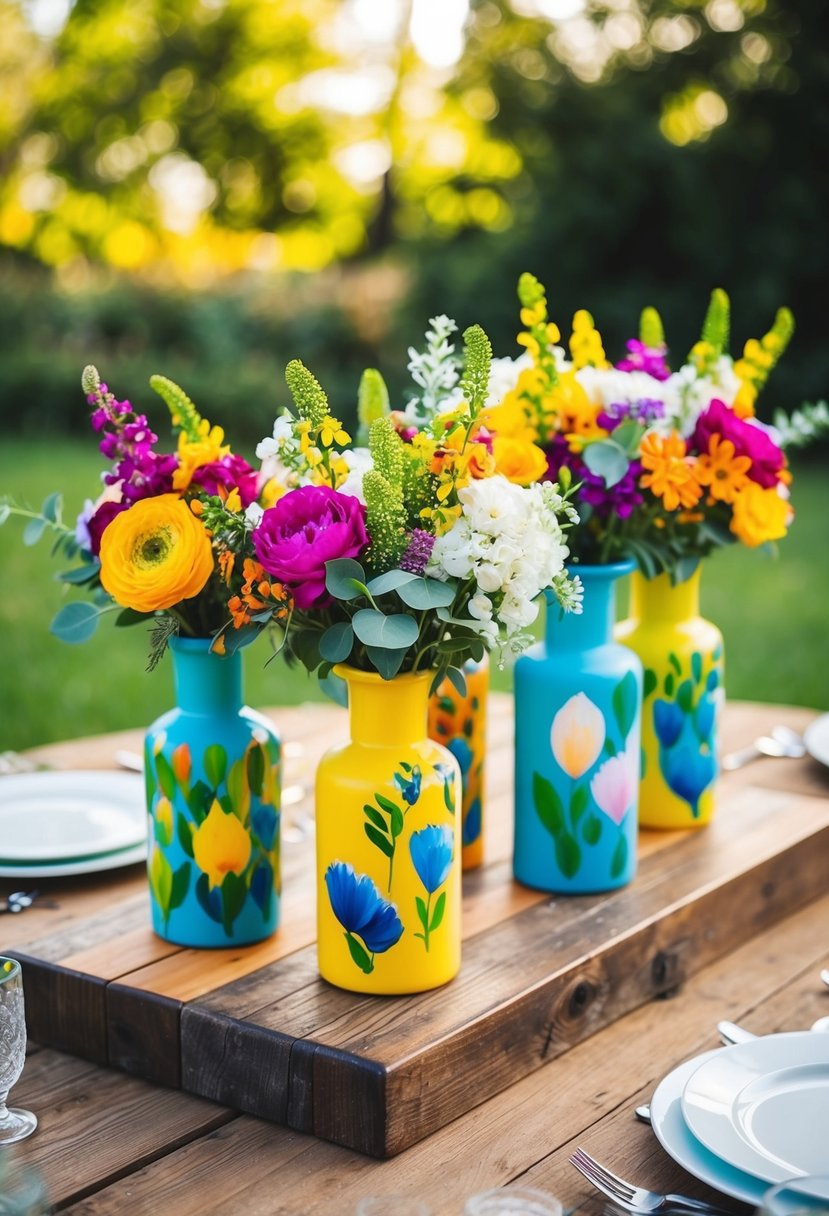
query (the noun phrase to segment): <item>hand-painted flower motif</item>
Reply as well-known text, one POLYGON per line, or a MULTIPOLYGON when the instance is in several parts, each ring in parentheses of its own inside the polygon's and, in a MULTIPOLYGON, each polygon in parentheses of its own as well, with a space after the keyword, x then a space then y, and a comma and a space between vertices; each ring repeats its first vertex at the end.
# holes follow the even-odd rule
POLYGON ((218 801, 214 801, 208 814, 193 834, 192 839, 193 856, 197 866, 207 877, 211 888, 220 886, 229 872, 239 875, 245 870, 251 855, 251 843, 249 835, 236 816, 225 812, 218 801))
POLYGON ((639 780, 639 761, 638 750, 628 746, 625 751, 610 758, 602 764, 590 782, 590 790, 594 801, 600 810, 611 819, 614 824, 620 826, 626 814, 634 804, 637 796, 639 780))
POLYGON ((398 915, 396 906, 383 898, 369 875, 358 875, 350 864, 337 860, 328 866, 324 877, 333 914, 343 927, 351 955, 357 965, 368 975, 374 968, 374 954, 386 952, 398 942, 403 932, 403 925, 398 915), (363 944, 356 940, 359 936, 363 944))
POLYGON ((422 771, 419 765, 403 765, 400 772, 394 774, 394 781, 400 790, 404 801, 411 807, 415 805, 420 797, 422 782, 422 771))
POLYGON ((606 729, 604 717, 598 707, 583 693, 578 693, 569 699, 554 717, 551 730, 551 744, 554 757, 561 768, 573 779, 581 777, 595 762, 605 741, 606 729))
POLYGON ((453 857, 453 834, 451 828, 445 825, 431 825, 413 834, 410 840, 410 852, 413 864, 418 876, 429 894, 433 894, 446 880, 450 871, 453 857))

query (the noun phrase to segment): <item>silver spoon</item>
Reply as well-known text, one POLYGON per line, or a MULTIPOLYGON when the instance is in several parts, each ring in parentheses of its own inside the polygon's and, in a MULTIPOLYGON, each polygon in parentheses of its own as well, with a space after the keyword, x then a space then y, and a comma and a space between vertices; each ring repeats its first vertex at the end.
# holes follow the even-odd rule
POLYGON ((782 724, 774 727, 770 734, 758 737, 751 745, 724 756, 722 762, 722 768, 727 771, 733 771, 762 756, 778 758, 799 758, 806 754, 806 745, 802 736, 790 728, 782 724))
POLYGON ((820 976, 821 979, 824 984, 829 987, 829 968, 826 968, 821 971, 820 976))

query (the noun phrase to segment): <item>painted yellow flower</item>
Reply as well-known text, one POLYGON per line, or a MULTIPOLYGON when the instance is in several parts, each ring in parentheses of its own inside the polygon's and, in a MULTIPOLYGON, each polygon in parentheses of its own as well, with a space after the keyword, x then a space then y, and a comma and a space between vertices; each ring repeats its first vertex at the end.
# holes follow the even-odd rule
POLYGON ((162 796, 157 801, 154 812, 154 839, 162 846, 168 846, 173 840, 173 812, 172 805, 169 799, 162 796))
POLYGON ((708 454, 701 454, 692 467, 693 475, 702 486, 707 487, 710 497, 714 500, 732 504, 737 493, 743 489, 749 481, 748 472, 752 463, 751 458, 747 456, 736 456, 734 443, 718 434, 710 435, 708 454))
POLYGON ((224 431, 220 426, 212 426, 203 418, 199 424, 199 439, 190 440, 184 432, 180 433, 178 441, 178 466, 173 476, 173 488, 182 494, 188 488, 197 469, 205 465, 219 460, 230 452, 230 445, 223 445, 224 431))
POLYGON ((785 536, 793 514, 789 501, 778 493, 777 488, 763 488, 752 480, 735 496, 730 529, 741 542, 749 547, 756 547, 768 541, 780 539, 785 536))
POLYGON ((599 709, 585 694, 580 692, 569 699, 555 715, 551 730, 551 744, 554 756, 560 767, 572 778, 579 778, 595 763, 604 744, 606 732, 604 717, 599 709))
POLYGON ((535 444, 526 440, 497 434, 493 442, 493 452, 495 463, 495 472, 502 475, 515 484, 528 486, 542 478, 547 471, 548 463, 546 453, 535 444))
POLYGON ((643 438, 640 450, 641 463, 647 472, 640 478, 640 485, 662 500, 666 511, 674 511, 681 507, 685 510, 694 507, 702 495, 702 488, 693 475, 690 465, 686 459, 686 444, 677 432, 665 437, 652 433, 643 438))
POLYGON ((102 585, 117 603, 140 612, 151 612, 167 608, 195 596, 203 589, 213 570, 214 562, 210 540, 205 529, 183 500, 173 493, 141 500, 114 518, 103 533, 100 553, 102 585))
POLYGON ((249 835, 235 815, 225 813, 218 801, 214 801, 207 816, 193 834, 192 841, 194 859, 199 869, 206 874, 211 888, 221 885, 227 873, 232 872, 238 875, 243 872, 250 858, 251 846, 249 835))

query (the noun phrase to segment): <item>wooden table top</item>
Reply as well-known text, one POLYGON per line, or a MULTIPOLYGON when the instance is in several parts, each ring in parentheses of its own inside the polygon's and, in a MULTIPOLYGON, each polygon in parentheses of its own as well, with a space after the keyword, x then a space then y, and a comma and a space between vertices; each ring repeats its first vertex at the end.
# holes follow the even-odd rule
MULTIPOLYGON (((226 1212, 238 1204, 248 1214, 349 1214, 363 1195, 399 1193, 423 1197, 436 1216, 459 1216, 468 1195, 513 1181, 553 1192, 567 1209, 602 1210, 591 1189, 567 1162, 579 1143, 612 1168, 643 1185, 712 1198, 716 1195, 675 1165, 659 1146, 650 1129, 634 1120, 633 1107, 649 1098, 655 1084, 680 1061, 716 1045, 715 1022, 726 1017, 758 1032, 804 1028, 829 1011, 829 991, 819 980, 819 970, 829 962, 829 895, 822 895, 693 974, 668 997, 642 1005, 388 1161, 379 1161, 208 1101, 35 1045, 11 1101, 35 1110, 41 1122, 37 1134, 20 1146, 20 1157, 41 1169, 56 1209, 88 1214, 165 1213, 178 1216, 226 1212)), ((0 950, 55 932, 106 908, 115 897, 142 892, 143 877, 131 871, 49 883, 58 908, 37 907, 0 921, 0 950)), ((829 803, 829 778, 819 764, 803 761, 762 760, 724 780, 829 803)), ((744 704, 728 706, 723 739, 727 750, 743 745, 778 721, 802 730, 815 712, 744 704)), ((136 746, 141 736, 137 732, 50 746, 36 753, 42 761, 67 767, 109 767, 114 746, 136 746)), ((273 711, 287 739, 310 721, 307 709, 273 711)), ((0 880, 0 896, 20 887, 19 881, 0 880)))

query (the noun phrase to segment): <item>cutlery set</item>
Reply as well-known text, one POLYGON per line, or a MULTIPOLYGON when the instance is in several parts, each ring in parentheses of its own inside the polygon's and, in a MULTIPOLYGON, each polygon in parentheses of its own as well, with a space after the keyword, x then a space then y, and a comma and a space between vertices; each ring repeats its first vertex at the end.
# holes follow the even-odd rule
MULTIPOLYGON (((792 1177, 826 1173, 829 1168, 829 1142, 822 1130, 829 1093, 829 1016, 815 1020, 809 1031, 759 1036, 727 1020, 716 1024, 725 1051, 709 1051, 676 1067, 657 1087, 650 1104, 636 1106, 635 1117, 651 1126, 663 1147, 676 1162, 700 1180, 734 1198, 759 1206, 768 1187, 792 1177)), ((678 1216, 724 1216, 717 1205, 678 1194, 659 1194, 622 1179, 579 1147, 569 1159, 572 1165, 617 1208, 636 1214, 674 1213, 678 1216)), ((829 987, 829 967, 820 972, 820 980, 829 987)))

